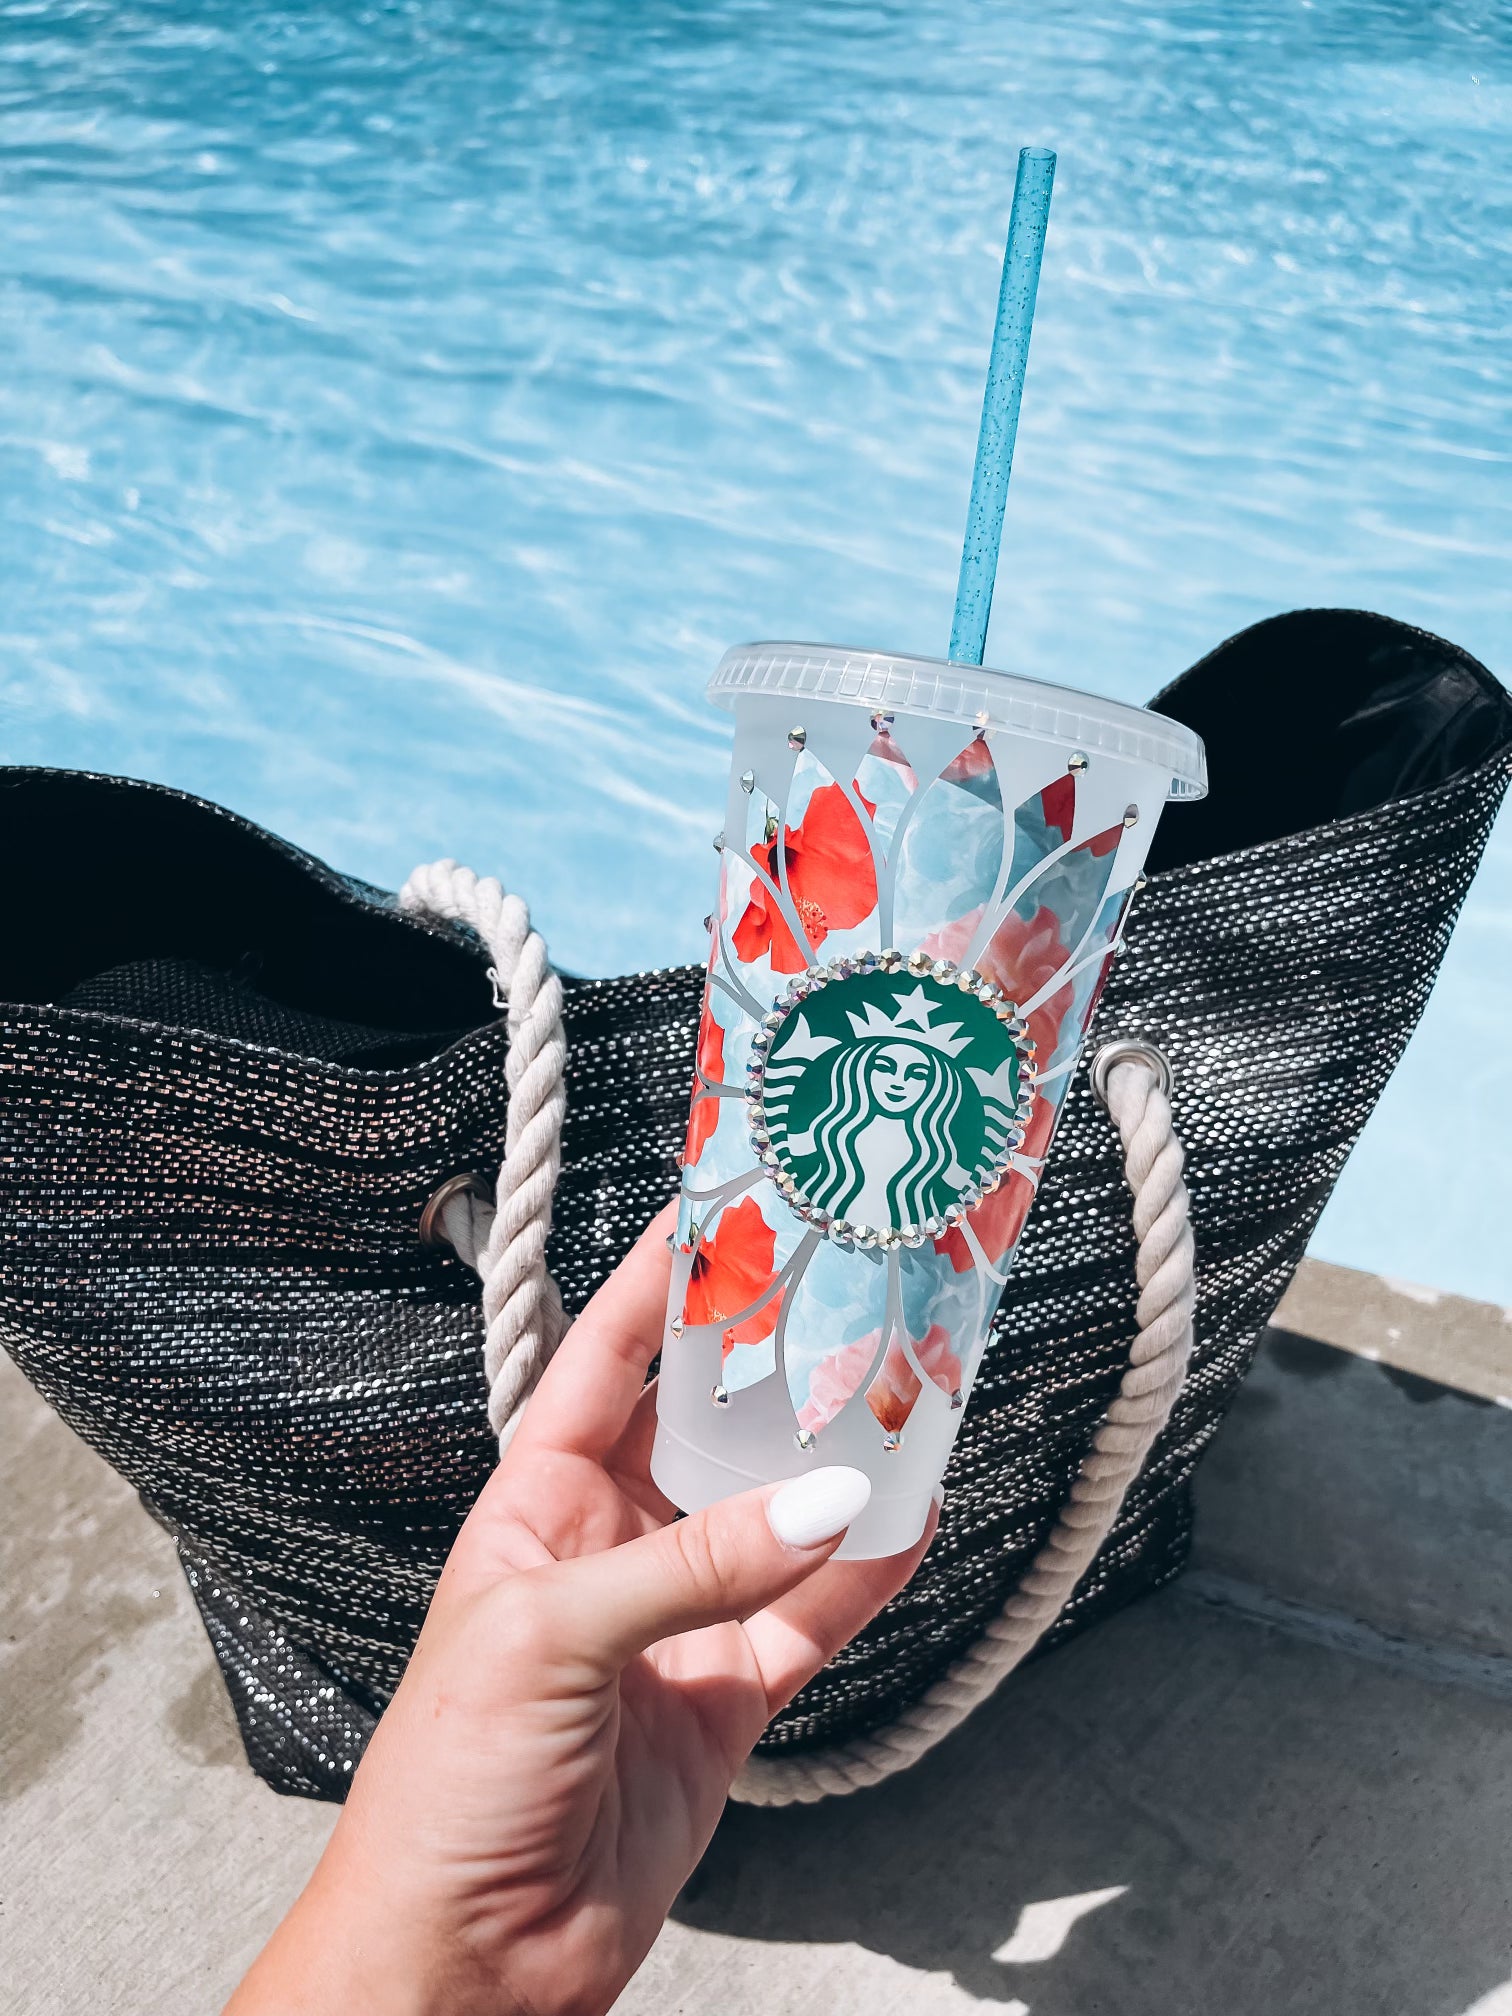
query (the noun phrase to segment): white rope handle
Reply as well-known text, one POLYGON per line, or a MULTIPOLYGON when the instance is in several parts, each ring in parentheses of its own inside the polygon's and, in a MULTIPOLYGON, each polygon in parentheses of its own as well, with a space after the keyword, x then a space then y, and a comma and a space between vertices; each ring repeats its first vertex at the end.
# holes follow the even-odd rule
MULTIPOLYGON (((1120 1386, 1097 1430, 1049 1538, 1002 1609, 967 1653, 888 1727, 864 1738, 796 1758, 751 1757, 733 1788, 733 1797, 756 1805, 786 1805, 864 1789, 906 1768, 958 1727, 1030 1652, 1059 1615, 1109 1533, 1182 1385, 1192 1344, 1194 1254, 1183 1165, 1168 1098, 1169 1068, 1153 1048, 1133 1042, 1105 1046, 1093 1064, 1093 1084, 1119 1131, 1134 1208, 1138 1330, 1120 1386)), ((492 953, 496 1004, 505 1007, 509 1032, 507 1141, 492 1205, 461 1188, 441 1208, 447 1239, 482 1278, 489 1416, 503 1450, 565 1327, 561 1296, 544 1263, 566 1102, 562 990, 522 899, 449 860, 415 869, 400 894, 401 908, 472 925, 492 953)))
POLYGON ((1173 1128, 1169 1101, 1160 1081, 1169 1075, 1157 1054, 1128 1043, 1106 1074, 1106 1100, 1125 1150, 1125 1173, 1134 1197, 1138 1330, 1119 1389, 1097 1431, 1048 1540, 983 1636, 915 1703, 879 1732, 826 1750, 788 1758, 752 1756, 732 1790, 734 1798, 756 1805, 787 1805, 868 1788, 911 1765, 963 1723, 1035 1646, 1062 1610, 1113 1526, 1128 1490, 1167 1419, 1184 1378, 1192 1341, 1194 1259, 1181 1147, 1173 1128))
POLYGON ((449 1242, 481 1276, 489 1418, 504 1452, 524 1406, 566 1327, 560 1293, 546 1266, 545 1251, 561 1157, 561 1131, 566 1102, 562 988, 522 899, 448 859, 416 868, 400 891, 399 906, 413 913, 466 923, 476 930, 491 955, 496 1004, 505 1010, 508 1031, 506 1140, 492 1208, 463 1193, 447 1206, 442 1216, 449 1242))

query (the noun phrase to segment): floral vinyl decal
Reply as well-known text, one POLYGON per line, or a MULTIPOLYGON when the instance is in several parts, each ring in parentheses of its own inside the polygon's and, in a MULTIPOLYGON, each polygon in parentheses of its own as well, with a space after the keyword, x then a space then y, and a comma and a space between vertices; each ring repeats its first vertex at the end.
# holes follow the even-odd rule
POLYGON ((914 971, 894 953, 841 962, 838 974, 794 983, 778 1001, 776 1031, 762 1028, 748 1078, 753 1144, 796 1211, 834 1237, 865 1245, 918 1244, 957 1219, 963 1206, 1000 1181, 1022 1136, 1032 1090, 1026 1027, 978 976, 966 973, 964 988, 937 979, 930 962, 916 956, 914 971))
POLYGON ((955 1402, 962 1389, 963 1371, 949 1332, 941 1324, 933 1324, 924 1338, 905 1352, 901 1342, 895 1339, 884 1358, 879 1372, 866 1391, 867 1404, 885 1431, 900 1434, 921 1391, 920 1372, 955 1402))
POLYGON ((989 906, 998 883, 1005 845, 1002 797, 994 761, 985 739, 973 739, 915 799, 897 829, 892 942, 904 950, 920 944, 973 911, 980 917, 989 906))
POLYGON ((684 1324, 720 1325, 723 1354, 728 1357, 737 1345, 754 1344, 770 1336, 776 1328, 781 1302, 781 1289, 776 1289, 775 1231, 764 1218, 756 1199, 748 1198, 720 1214, 716 1230, 704 1236, 695 1248, 683 1312, 684 1324))
POLYGON ((871 848, 862 821, 838 783, 830 782, 811 792, 802 822, 753 847, 753 864, 759 872, 745 912, 736 927, 733 940, 736 953, 746 964, 766 956, 774 971, 791 975, 808 967, 832 931, 860 924, 877 905, 877 883, 871 848), (787 919, 795 916, 801 939, 787 919))
POLYGON ((855 783, 858 794, 870 805, 874 838, 883 854, 890 855, 899 821, 918 790, 919 780, 885 721, 879 717, 875 725, 873 738, 856 771, 855 783))
POLYGON ((724 1067, 724 1032, 714 1015, 711 1004, 706 998, 700 1021, 688 1132, 684 1155, 684 1166, 696 1165, 717 1124, 719 1113, 718 1085, 722 1082, 724 1067))
POLYGON ((885 1432, 900 1434, 922 1389, 921 1373, 957 1405, 963 1382, 963 1367, 946 1326, 934 1323, 917 1343, 894 1331, 885 1353, 880 1350, 882 1332, 876 1328, 820 1358, 808 1374, 803 1393, 795 1398, 797 1427, 813 1435, 827 1425, 856 1394, 864 1389, 867 1405, 885 1432))
POLYGON ((678 1236, 692 1256, 681 1325, 712 1327, 720 1337, 722 1401, 775 1376, 786 1391, 799 1444, 808 1448, 846 1410, 863 1405, 891 1445, 930 1388, 934 1405, 958 1406, 971 1383, 1004 1280, 1032 1203, 1067 1087, 1126 915, 1131 889, 1117 878, 1125 821, 1086 830, 1074 769, 1052 776, 1018 803, 1007 801, 990 736, 980 732, 923 768, 910 758, 908 726, 879 715, 846 783, 795 733, 769 777, 747 772, 741 834, 727 848, 699 1039, 678 1236))

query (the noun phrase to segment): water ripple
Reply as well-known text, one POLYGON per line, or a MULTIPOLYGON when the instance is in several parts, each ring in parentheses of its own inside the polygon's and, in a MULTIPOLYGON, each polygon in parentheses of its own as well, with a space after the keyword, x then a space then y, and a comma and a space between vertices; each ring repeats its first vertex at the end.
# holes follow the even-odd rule
MULTIPOLYGON (((1507 347, 1512 240, 1512 19, 1503 7, 1271 0, 1007 9, 991 1, 549 0, 525 10, 478 0, 0 0, 0 436, 5 756, 136 772, 206 791, 369 878, 394 884, 416 857, 455 853, 527 887, 561 958, 600 971, 696 955, 724 742, 700 685, 724 645, 752 634, 814 634, 927 651, 943 648, 1016 147, 1053 143, 1062 163, 990 653, 997 662, 1138 699, 1237 626, 1286 605, 1363 602, 1446 632, 1499 667, 1510 663, 1507 347)), ((1414 1053, 1323 1229, 1327 1251, 1512 1300, 1512 1267, 1491 1202, 1512 1183, 1512 1077, 1486 1036, 1507 1027, 1512 836, 1504 829, 1414 1053), (1440 1115, 1431 1058, 1476 1050, 1479 1096, 1440 1115), (1441 1205, 1425 1227, 1395 1176, 1407 1140, 1441 1205)))

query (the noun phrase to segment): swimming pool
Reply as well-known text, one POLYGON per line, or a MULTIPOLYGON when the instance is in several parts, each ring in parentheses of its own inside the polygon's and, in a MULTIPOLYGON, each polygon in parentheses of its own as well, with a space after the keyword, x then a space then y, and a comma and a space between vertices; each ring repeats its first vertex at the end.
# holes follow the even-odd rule
MULTIPOLYGON (((1512 17, 1495 7, 1406 10, 1373 0, 1012 10, 983 0, 474 5, 12 0, 0 6, 0 290, 10 362, 0 381, 4 598, 2 755, 158 777, 232 805, 347 869, 394 886, 414 861, 451 853, 525 891, 561 963, 600 972, 702 956, 703 862, 721 791, 724 722, 699 697, 721 649, 750 636, 811 636, 943 653, 1015 156, 1031 140, 1061 156, 988 661, 1141 700, 1226 634, 1279 607, 1372 606, 1445 633, 1505 674, 1512 660, 1507 273, 1512 262, 1512 17)), ((1512 1303, 1503 1200, 1512 1190, 1512 824, 1503 821, 1427 1017, 1318 1234, 1326 1257, 1512 1303)))

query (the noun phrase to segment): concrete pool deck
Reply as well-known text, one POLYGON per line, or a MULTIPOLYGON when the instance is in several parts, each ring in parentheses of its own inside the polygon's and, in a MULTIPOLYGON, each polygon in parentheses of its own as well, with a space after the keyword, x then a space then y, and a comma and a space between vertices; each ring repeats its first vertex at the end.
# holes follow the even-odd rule
MULTIPOLYGON (((1184 1578, 1021 1673, 962 1731, 891 1787, 798 1812, 733 1810, 620 2009, 628 2016, 932 2016, 982 2005, 1019 2016, 1512 2016, 1512 1410, 1419 1376, 1465 1364, 1512 1384, 1512 1329, 1499 1312, 1410 1293, 1423 1345, 1404 1344, 1396 1289, 1309 1263, 1280 1315, 1336 1336, 1333 1345, 1277 1327, 1198 1478, 1198 1546, 1184 1578)), ((0 2005, 12 2016, 199 2016, 216 2009, 315 1861, 334 1817, 329 1808, 273 1795, 246 1769, 228 1704, 170 1544, 124 1485, 56 1420, 6 1361, 0 1367, 9 1502, 3 1535, 6 1618, 0 1676, 0 2005)))

